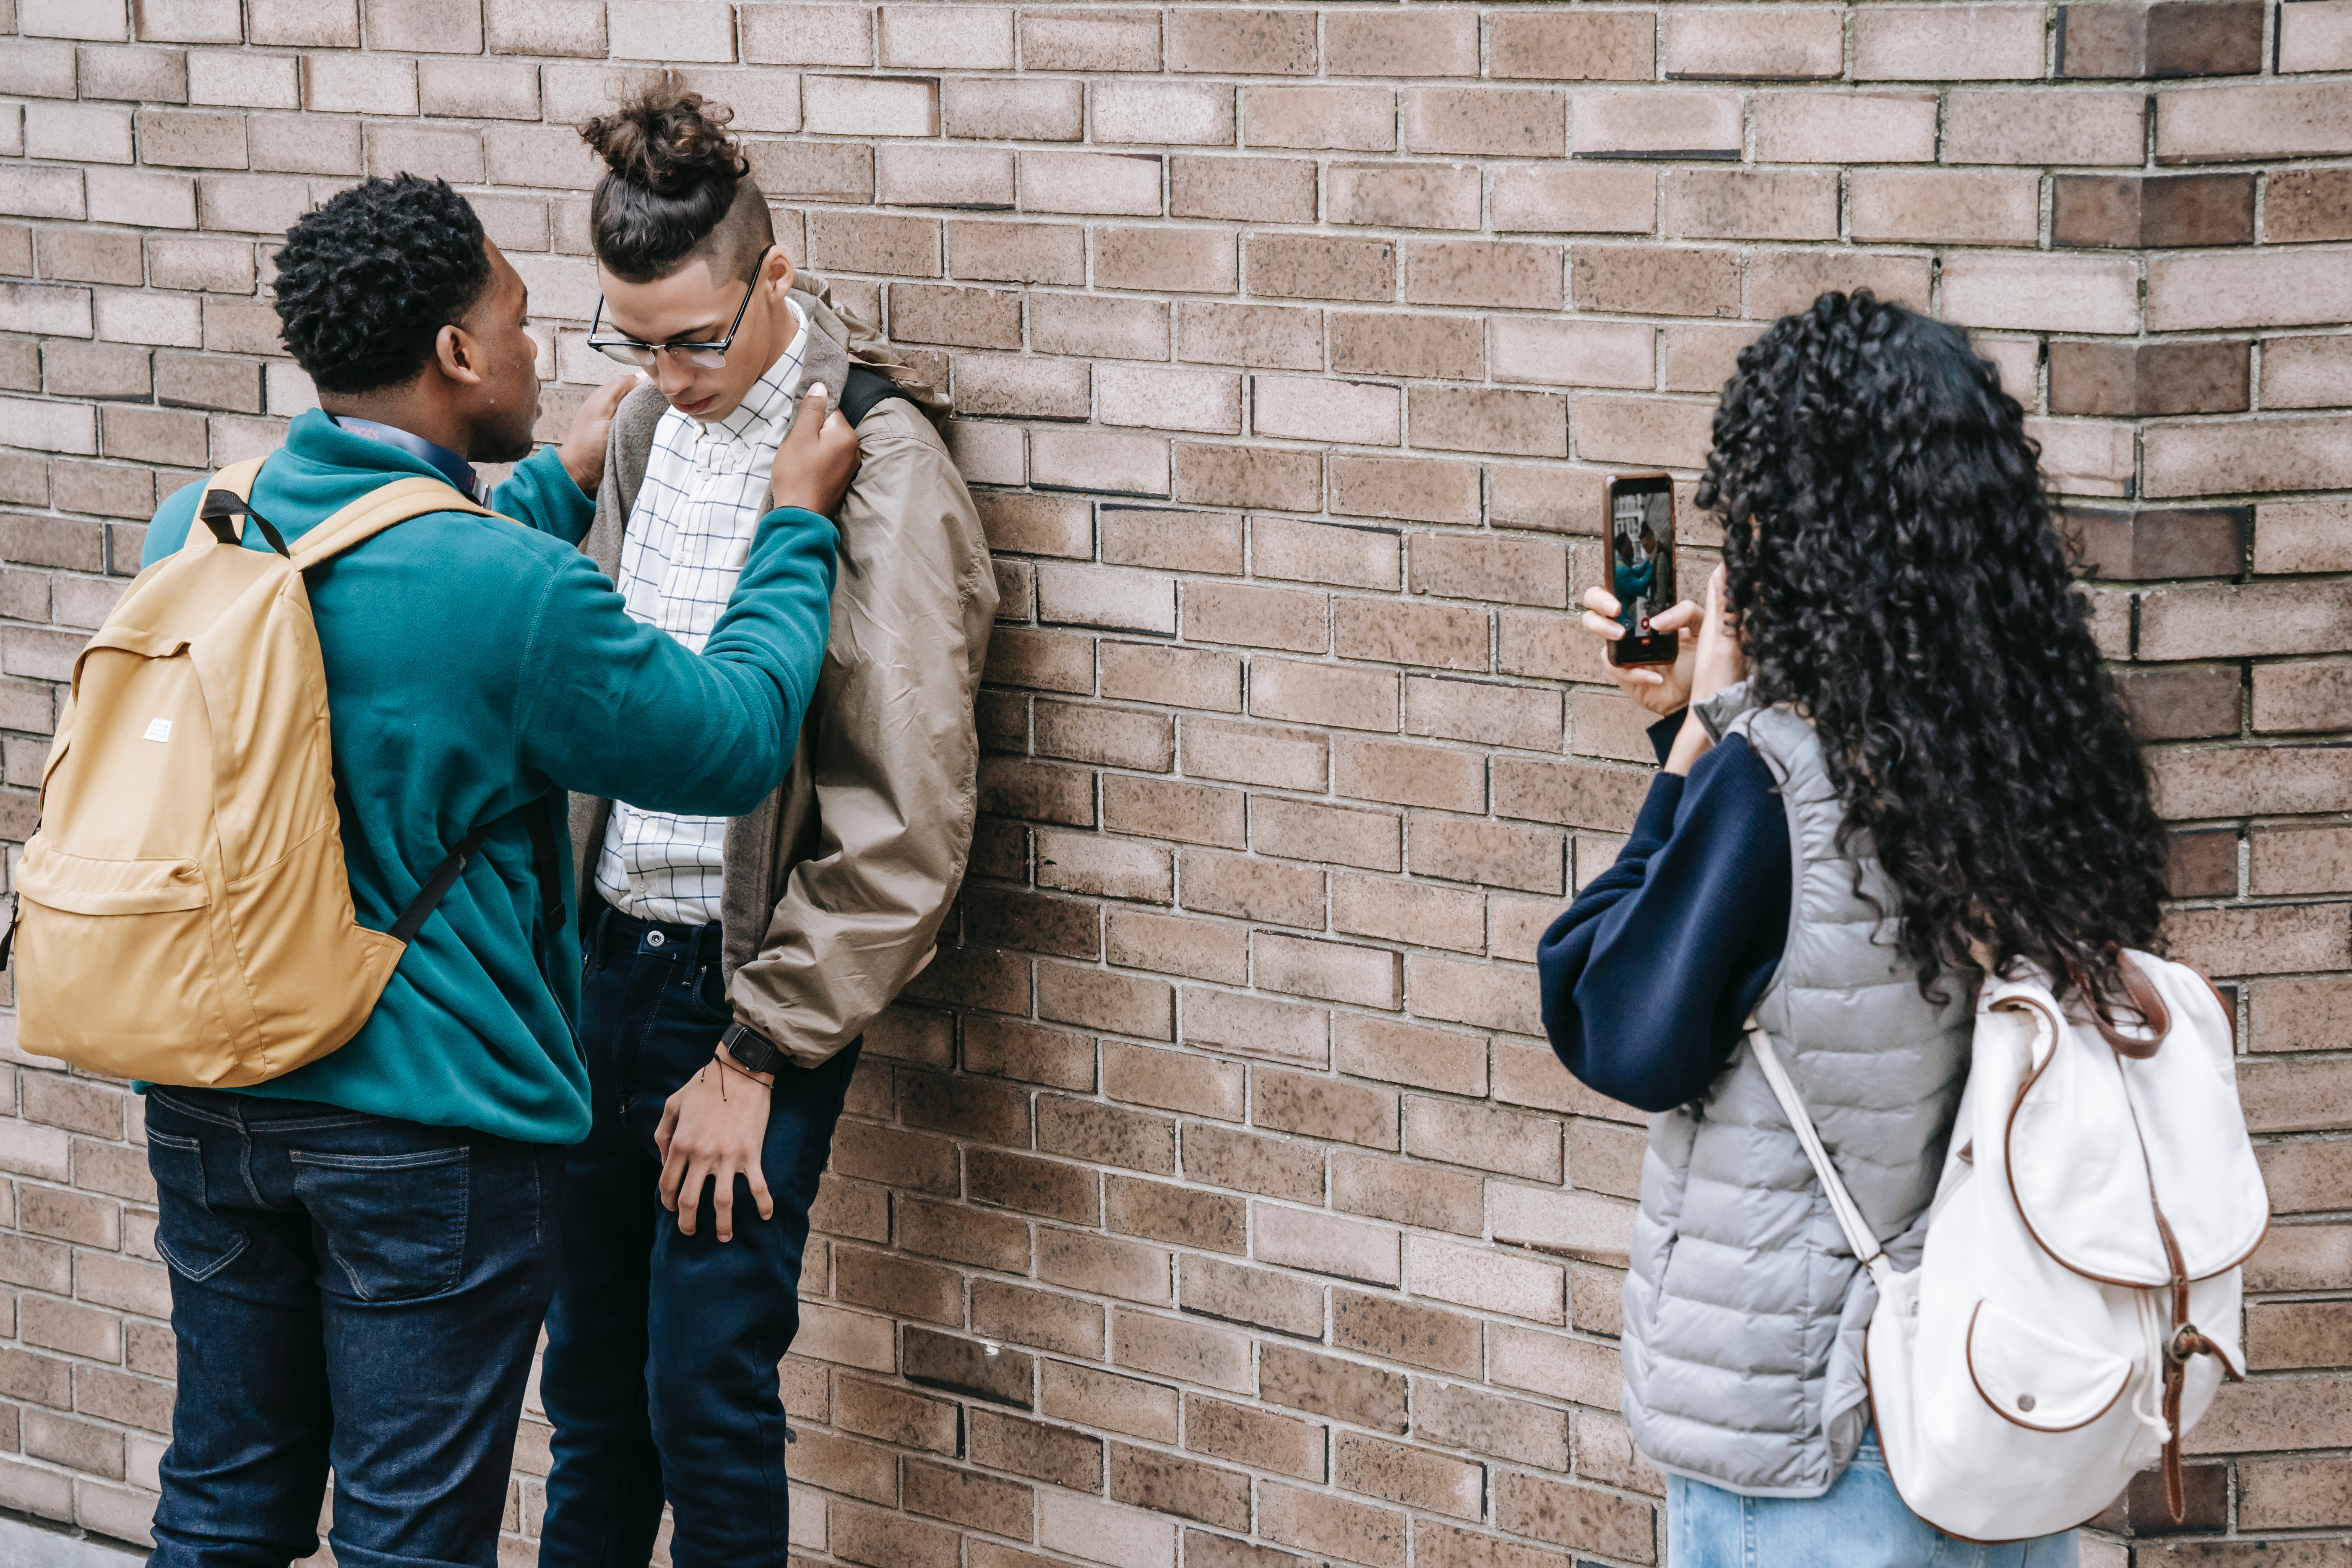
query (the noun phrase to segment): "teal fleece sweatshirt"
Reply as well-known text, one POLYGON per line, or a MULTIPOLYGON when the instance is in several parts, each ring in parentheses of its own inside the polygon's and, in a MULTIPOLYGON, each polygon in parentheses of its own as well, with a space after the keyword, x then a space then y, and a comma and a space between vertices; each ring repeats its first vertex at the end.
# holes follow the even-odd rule
MULTIPOLYGON (((569 841, 563 790, 617 797, 650 810, 733 816, 751 811, 786 775, 826 642, 836 555, 835 527, 817 513, 782 508, 762 518, 732 598, 699 655, 628 616, 614 584, 577 548, 594 510, 548 447, 520 464, 489 503, 510 521, 446 511, 412 519, 305 574, 326 673, 341 836, 359 922, 385 931, 450 849, 478 825, 499 825, 407 949, 371 1018, 346 1046, 306 1068, 245 1090, 548 1144, 579 1142, 591 1128, 588 1080, 574 1038, 580 970, 570 855, 559 852, 564 927, 534 942, 541 905, 523 805, 544 813, 560 847, 569 841)), ((299 416, 256 480, 251 503, 291 542, 350 501, 396 478, 436 472, 419 457, 342 430, 316 410, 299 416)), ((203 486, 190 485, 163 503, 147 534, 146 565, 184 542, 203 486)), ((249 527, 247 547, 268 548, 249 527)))

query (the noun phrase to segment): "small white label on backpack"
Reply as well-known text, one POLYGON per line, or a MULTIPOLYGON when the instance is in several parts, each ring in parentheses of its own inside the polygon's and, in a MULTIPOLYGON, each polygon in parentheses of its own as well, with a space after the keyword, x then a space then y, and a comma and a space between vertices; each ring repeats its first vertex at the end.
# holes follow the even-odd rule
POLYGON ((151 742, 168 742, 173 726, 171 721, 160 717, 152 721, 143 734, 143 739, 151 742))

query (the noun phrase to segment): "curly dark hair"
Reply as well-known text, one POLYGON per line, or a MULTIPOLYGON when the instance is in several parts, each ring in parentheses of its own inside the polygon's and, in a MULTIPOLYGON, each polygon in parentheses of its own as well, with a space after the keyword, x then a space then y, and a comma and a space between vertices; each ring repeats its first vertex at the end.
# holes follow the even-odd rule
POLYGON ((595 254, 610 271, 626 282, 643 283, 668 276, 698 253, 710 252, 712 272, 734 278, 749 271, 754 258, 772 242, 772 220, 739 143, 727 129, 733 113, 666 75, 580 127, 580 135, 608 165, 592 196, 591 225, 595 254))
POLYGON ((2168 839, 2154 811, 2141 755, 2094 639, 2067 548, 2053 526, 2021 409, 1959 330, 1862 292, 1824 294, 1808 310, 1780 319, 1741 353, 1718 409, 1697 502, 1722 517, 1729 608, 1738 615, 1756 698, 1791 704, 1812 719, 1844 810, 1847 842, 1865 835, 1897 892, 1901 948, 1930 997, 1946 973, 1975 980, 2030 960, 2064 993, 2085 992, 2102 1010, 2121 994, 2120 949, 2157 951, 2168 839))
POLYGON ((404 174, 393 178, 370 178, 306 214, 290 228, 277 258, 276 300, 285 347, 322 392, 356 395, 408 382, 432 359, 439 327, 460 321, 487 289, 492 275, 482 225, 469 203, 445 182, 404 174))

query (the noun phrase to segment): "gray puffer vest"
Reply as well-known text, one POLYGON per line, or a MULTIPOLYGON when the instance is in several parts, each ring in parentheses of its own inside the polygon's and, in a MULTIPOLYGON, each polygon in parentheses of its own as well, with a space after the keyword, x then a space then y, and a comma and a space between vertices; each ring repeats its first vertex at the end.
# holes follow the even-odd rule
MULTIPOLYGON (((1661 1468, 1753 1496, 1812 1497, 1826 1490, 1853 1457, 1868 1419, 1862 1348, 1876 1290, 1848 1248, 1801 1147, 1744 1043, 1699 1100, 1653 1117, 1624 1298, 1624 1412, 1640 1451, 1661 1468)), ((1968 986, 1952 983, 1942 1006, 1922 999, 1913 968, 1889 942, 1894 893, 1865 840, 1837 847, 1843 813, 1811 723, 1786 708, 1749 708, 1738 686, 1705 704, 1700 717, 1716 734, 1742 733, 1778 782, 1790 827, 1794 890, 1784 955, 1757 1012, 1815 1120, 1822 1140, 1863 1213, 1899 1269, 1915 1267, 1969 1065, 1973 1010, 1968 986)))

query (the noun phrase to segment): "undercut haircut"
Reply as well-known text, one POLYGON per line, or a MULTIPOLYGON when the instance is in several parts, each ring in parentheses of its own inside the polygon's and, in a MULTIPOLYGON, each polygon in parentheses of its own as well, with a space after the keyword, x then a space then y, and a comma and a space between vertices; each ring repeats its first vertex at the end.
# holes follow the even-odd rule
POLYGON ((445 182, 404 174, 392 178, 371 178, 336 195, 296 222, 276 260, 275 305, 287 351, 322 393, 356 395, 406 384, 433 361, 439 328, 460 321, 486 292, 492 276, 482 225, 469 203, 445 182))
POLYGON ((612 274, 625 282, 645 284, 671 275, 698 257, 706 261, 715 282, 747 278, 756 258, 774 242, 772 217, 738 142, 727 130, 733 112, 666 77, 581 127, 581 136, 608 165, 593 195, 592 238, 598 258, 612 274))

